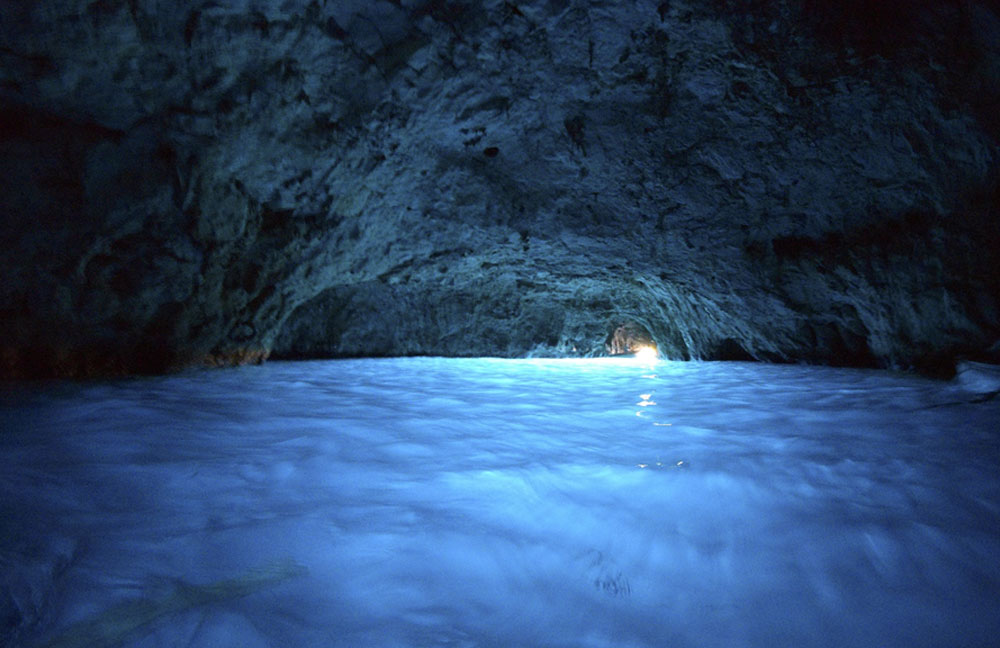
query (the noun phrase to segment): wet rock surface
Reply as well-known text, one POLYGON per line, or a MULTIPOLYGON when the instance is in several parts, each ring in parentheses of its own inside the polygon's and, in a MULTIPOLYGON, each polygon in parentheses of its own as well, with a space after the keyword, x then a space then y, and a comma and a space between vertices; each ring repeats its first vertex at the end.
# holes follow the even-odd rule
POLYGON ((5 375, 84 375, 162 371, 180 366, 336 355, 567 355, 603 353, 607 335, 627 321, 647 329, 664 356, 748 358, 948 370, 959 356, 990 361, 1000 335, 997 114, 1000 17, 986 2, 819 3, 735 1, 610 3, 558 0, 533 2, 385 1, 186 2, 49 0, 6 3, 0 25, 0 139, 3 239, 0 243, 0 357, 5 375))

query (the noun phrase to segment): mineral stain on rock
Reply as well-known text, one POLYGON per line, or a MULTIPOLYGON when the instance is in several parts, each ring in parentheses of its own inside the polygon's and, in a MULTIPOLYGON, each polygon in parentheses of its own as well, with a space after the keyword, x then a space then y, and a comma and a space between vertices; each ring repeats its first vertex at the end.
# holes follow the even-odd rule
POLYGON ((18 3, 5 10, 1 31, 0 258, 0 374, 8 377, 105 375, 168 371, 186 365, 255 362, 264 358, 369 355, 601 355, 608 336, 625 321, 641 322, 663 357, 737 358, 910 368, 948 374, 959 359, 995 362, 1000 330, 1000 176, 998 140, 1000 17, 988 2, 826 2, 646 1, 607 6, 570 2, 401 3, 292 1, 243 4, 18 3))

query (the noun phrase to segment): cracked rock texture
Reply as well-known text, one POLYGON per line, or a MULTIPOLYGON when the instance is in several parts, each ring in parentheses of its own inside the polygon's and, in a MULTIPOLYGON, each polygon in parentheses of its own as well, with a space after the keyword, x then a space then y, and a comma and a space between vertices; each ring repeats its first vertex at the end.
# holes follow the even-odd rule
POLYGON ((161 371, 193 364, 231 364, 278 356, 397 355, 590 355, 604 353, 607 336, 622 323, 646 328, 666 357, 787 360, 947 371, 958 357, 995 361, 1000 330, 998 190, 1000 104, 1000 15, 985 1, 670 0, 660 1, 271 0, 220 2, 179 0, 5 0, 0 18, 0 237, 0 365, 5 375, 90 375, 161 371))

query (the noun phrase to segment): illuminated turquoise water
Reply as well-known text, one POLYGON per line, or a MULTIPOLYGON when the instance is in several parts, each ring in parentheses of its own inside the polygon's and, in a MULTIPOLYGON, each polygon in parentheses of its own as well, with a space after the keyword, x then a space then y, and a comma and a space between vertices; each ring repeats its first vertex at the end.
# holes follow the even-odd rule
POLYGON ((1000 407, 945 383, 881 372, 734 363, 644 363, 628 360, 478 360, 400 359, 289 363, 99 384, 6 389, 0 414, 1 606, 12 645, 245 646, 988 646, 1000 632, 1000 407))

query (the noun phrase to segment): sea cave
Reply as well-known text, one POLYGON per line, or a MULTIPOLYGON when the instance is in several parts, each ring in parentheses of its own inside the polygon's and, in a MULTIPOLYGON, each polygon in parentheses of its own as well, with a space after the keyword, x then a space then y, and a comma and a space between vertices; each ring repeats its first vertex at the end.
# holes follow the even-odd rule
POLYGON ((0 644, 18 647, 327 646, 989 646, 1000 633, 1000 395, 1000 10, 991 0, 238 0, 5 0, 0 12, 0 644))

